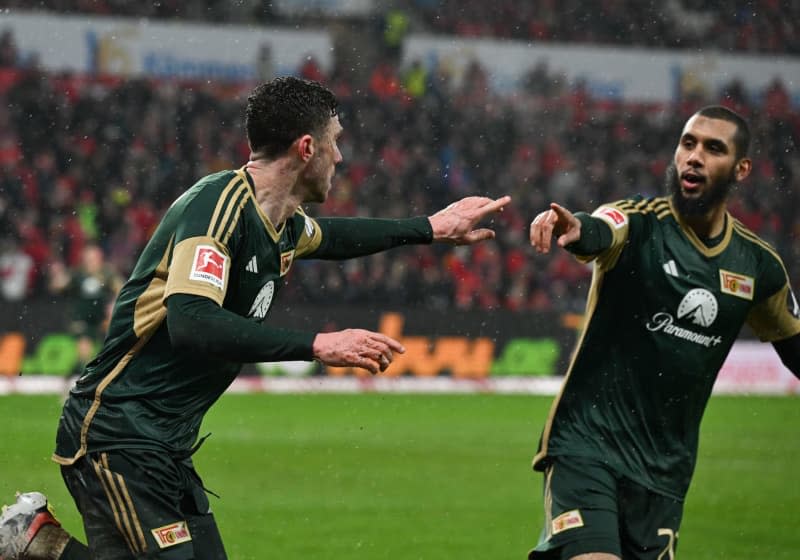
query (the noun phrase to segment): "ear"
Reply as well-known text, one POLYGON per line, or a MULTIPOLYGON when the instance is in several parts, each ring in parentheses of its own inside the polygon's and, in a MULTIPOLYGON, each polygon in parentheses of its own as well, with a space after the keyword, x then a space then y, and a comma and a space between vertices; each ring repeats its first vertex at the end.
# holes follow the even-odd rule
POLYGON ((315 153, 315 145, 313 135, 305 134, 296 141, 296 148, 298 157, 304 162, 308 162, 315 153))
POLYGON ((742 158, 736 163, 735 168, 735 173, 736 181, 739 182, 745 179, 750 173, 752 169, 752 161, 748 158, 742 158))

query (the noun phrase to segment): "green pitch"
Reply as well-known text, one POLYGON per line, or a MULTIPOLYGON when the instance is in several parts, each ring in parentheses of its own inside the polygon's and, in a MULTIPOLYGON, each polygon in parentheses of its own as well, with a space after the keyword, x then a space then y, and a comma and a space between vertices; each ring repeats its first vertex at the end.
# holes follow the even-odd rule
MULTIPOLYGON (((213 434, 195 458, 207 487, 223 497, 212 501, 231 559, 285 558, 450 560, 457 559, 522 559, 537 537, 541 521, 541 476, 528 468, 551 400, 546 397, 473 395, 453 396, 362 395, 225 395, 205 421, 205 431, 213 434)), ((800 461, 800 400, 795 398, 713 398, 704 422, 699 466, 688 498, 678 551, 679 559, 795 559, 800 549, 798 465, 800 461)), ((0 501, 11 500, 14 490, 40 489, 48 494, 66 528, 82 536, 76 511, 60 480, 57 466, 49 461, 60 404, 56 396, 0 396, 1 451, 0 456, 0 501)))

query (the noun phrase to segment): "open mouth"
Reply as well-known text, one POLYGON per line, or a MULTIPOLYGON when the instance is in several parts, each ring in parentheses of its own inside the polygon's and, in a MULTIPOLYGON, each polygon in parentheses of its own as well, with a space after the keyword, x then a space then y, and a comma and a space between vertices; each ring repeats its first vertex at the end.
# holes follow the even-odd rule
POLYGON ((681 186, 684 191, 692 192, 697 190, 701 185, 705 183, 706 179, 705 177, 693 171, 686 171, 681 174, 680 179, 681 186))

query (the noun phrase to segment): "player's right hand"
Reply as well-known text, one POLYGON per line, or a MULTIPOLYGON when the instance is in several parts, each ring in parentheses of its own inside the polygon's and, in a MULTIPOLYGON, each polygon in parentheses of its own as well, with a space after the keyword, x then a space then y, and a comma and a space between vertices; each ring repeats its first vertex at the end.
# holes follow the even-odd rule
POLYGON ((401 343, 383 334, 361 329, 346 329, 346 330, 327 333, 320 333, 316 335, 312 346, 315 359, 329 366, 346 366, 366 369, 373 374, 386 370, 392 361, 394 352, 404 353, 405 349, 401 343))
POLYGON ((550 209, 538 214, 531 224, 529 233, 531 245, 540 253, 549 253, 553 236, 557 237, 557 245, 563 247, 580 239, 581 222, 568 210, 556 203, 550 203, 550 209))

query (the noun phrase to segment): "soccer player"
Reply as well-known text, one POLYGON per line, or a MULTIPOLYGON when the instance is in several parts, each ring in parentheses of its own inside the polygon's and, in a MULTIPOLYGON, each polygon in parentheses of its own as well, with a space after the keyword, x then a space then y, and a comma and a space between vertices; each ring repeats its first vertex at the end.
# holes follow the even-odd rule
POLYGON ((742 326, 746 323, 762 341, 771 342, 785 365, 800 378, 800 312, 783 263, 774 250, 726 212, 726 198, 732 185, 746 178, 751 169, 748 125, 738 114, 718 105, 699 110, 685 124, 667 174, 668 197, 634 197, 598 207, 591 215, 571 212, 555 203, 535 218, 530 227, 530 242, 539 253, 549 252, 554 235, 558 243, 584 262, 594 261, 594 273, 587 304, 586 323, 564 381, 545 424, 533 466, 544 473, 545 525, 538 543, 528 558, 587 560, 673 559, 684 502, 696 461, 700 422, 716 377, 742 326))
POLYGON ((256 88, 248 99, 245 123, 252 156, 244 167, 204 177, 174 202, 161 221, 116 300, 105 344, 71 391, 60 419, 54 458, 83 518, 89 551, 55 524, 46 507, 46 498, 38 493, 23 494, 0 520, 0 558, 121 558, 218 559, 227 557, 200 478, 193 467, 191 456, 205 440, 197 438, 203 416, 235 378, 243 362, 316 360, 326 365, 360 367, 375 373, 386 369, 403 345, 379 333, 358 329, 324 333, 293 331, 264 322, 293 260, 298 258, 347 259, 409 244, 439 241, 466 245, 495 237, 493 230, 475 227, 479 221, 502 208, 511 198, 467 197, 430 216, 405 219, 333 218, 312 219, 303 212, 301 204, 326 200, 336 165, 343 160, 336 141, 342 130, 333 93, 317 83, 289 77, 275 79, 256 88))

